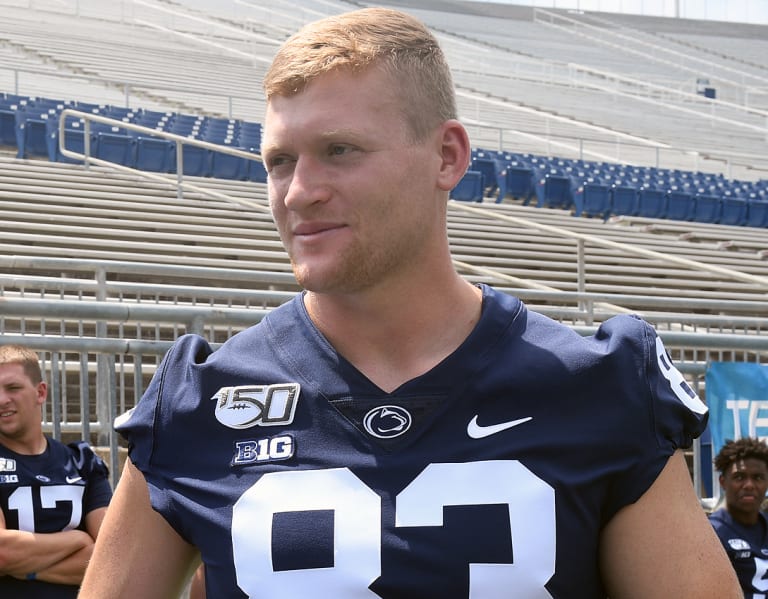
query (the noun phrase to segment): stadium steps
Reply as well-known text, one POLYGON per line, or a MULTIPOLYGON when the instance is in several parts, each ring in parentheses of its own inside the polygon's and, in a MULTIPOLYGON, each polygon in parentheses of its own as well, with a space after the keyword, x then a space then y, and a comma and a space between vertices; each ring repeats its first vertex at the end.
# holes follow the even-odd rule
MULTIPOLYGON (((180 200, 172 188, 103 169, 86 169, 78 165, 5 159, 0 166, 0 214, 5 224, 0 249, 5 255, 66 256, 76 260, 101 259, 204 266, 290 273, 290 267, 267 209, 264 185, 214 180, 215 187, 262 207, 259 211, 217 199, 205 199, 193 194, 180 200)), ((650 220, 600 220, 574 218, 566 211, 505 204, 482 204, 483 216, 466 212, 460 204, 452 204, 449 213, 449 236, 456 260, 562 290, 574 291, 579 287, 575 240, 540 233, 537 223, 702 262, 764 277, 768 275, 768 260, 761 259, 755 244, 759 238, 743 227, 705 226, 685 222, 688 236, 679 229, 664 229, 665 221, 656 221, 658 228, 649 228, 650 220), (533 228, 504 221, 504 215, 532 221, 533 228)), ((662 260, 640 257, 611 248, 586 244, 585 291, 630 290, 637 293, 679 295, 681 289, 691 297, 753 298, 766 296, 758 286, 691 269, 672 267, 662 260)))

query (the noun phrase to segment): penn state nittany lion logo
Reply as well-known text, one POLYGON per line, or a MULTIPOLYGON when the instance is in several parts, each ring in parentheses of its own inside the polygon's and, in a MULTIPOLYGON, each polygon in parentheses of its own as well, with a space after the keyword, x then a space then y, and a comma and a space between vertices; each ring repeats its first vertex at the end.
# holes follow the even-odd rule
POLYGON ((211 399, 216 399, 215 414, 218 421, 229 428, 238 429, 244 429, 256 426, 270 426, 290 424, 293 420, 301 385, 297 383, 285 383, 269 385, 250 385, 227 387, 221 387, 211 399))
POLYGON ((412 422, 412 418, 409 412, 400 406, 392 405, 380 406, 369 411, 365 416, 363 420, 363 425, 366 431, 373 436, 382 439, 390 439, 401 435, 408 431, 412 422))

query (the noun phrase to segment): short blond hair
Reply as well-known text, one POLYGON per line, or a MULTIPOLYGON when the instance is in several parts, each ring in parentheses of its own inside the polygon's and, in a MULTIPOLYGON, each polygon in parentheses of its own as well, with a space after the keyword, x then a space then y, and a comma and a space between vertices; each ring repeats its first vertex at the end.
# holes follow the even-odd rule
POLYGON ((15 345, 0 346, 0 365, 15 363, 21 365, 26 375, 35 386, 43 380, 38 356, 35 352, 25 346, 15 345))
POLYGON ((399 11, 382 8, 367 8, 325 18, 305 26, 286 41, 278 51, 263 81, 267 101, 275 95, 288 97, 299 93, 314 79, 324 74, 337 71, 361 72, 374 67, 382 68, 391 78, 402 98, 403 109, 410 135, 416 140, 423 140, 429 132, 446 120, 457 118, 456 101, 451 73, 439 43, 425 25, 415 18, 399 11))

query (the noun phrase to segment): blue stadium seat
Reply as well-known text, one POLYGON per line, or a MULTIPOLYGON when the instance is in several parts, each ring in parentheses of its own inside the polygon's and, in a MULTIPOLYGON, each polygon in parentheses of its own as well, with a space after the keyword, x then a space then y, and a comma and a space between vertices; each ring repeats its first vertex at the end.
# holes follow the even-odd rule
POLYGON ((196 115, 191 115, 178 113, 170 117, 168 124, 165 128, 165 130, 182 136, 190 136, 198 131, 203 118, 196 115))
POLYGON ((136 168, 142 170, 154 172, 171 173, 176 171, 176 145, 174 141, 150 136, 140 135, 136 137, 136 168))
POLYGON ((728 190, 722 193, 721 200, 722 204, 721 209, 721 213, 719 222, 723 224, 741 226, 747 223, 747 199, 728 190))
POLYGON ((482 172, 483 180, 485 186, 484 195, 492 195, 499 192, 500 186, 500 180, 502 176, 502 168, 499 162, 496 158, 489 155, 479 154, 471 161, 470 170, 482 172))
POLYGON ((107 107, 106 105, 89 102, 81 101, 76 101, 72 107, 79 111, 94 114, 103 114, 107 107))
POLYGON ((172 115, 170 112, 154 111, 145 109, 139 111, 136 115, 133 122, 138 125, 153 129, 165 129, 166 124, 172 115))
POLYGON ((211 177, 236 180, 244 180, 248 179, 248 160, 244 158, 220 152, 213 151, 210 156, 211 166, 211 177))
POLYGON ((233 145, 238 145, 238 137, 240 129, 240 121, 234 119, 230 119, 211 117, 206 117, 201 124, 199 138, 203 140, 211 143, 233 145))
POLYGON ((261 183, 267 183, 267 173, 262 162, 258 160, 249 160, 248 180, 261 183))
POLYGON ((574 206, 574 196, 573 181, 571 177, 565 174, 553 173, 549 173, 544 176, 543 194, 538 205, 553 208, 563 208, 568 209, 574 206))
POLYGON ((133 122, 137 116, 137 112, 135 110, 128 107, 110 106, 105 107, 101 114, 110 118, 120 120, 124 120, 127 122, 133 122))
POLYGON ((17 152, 17 158, 27 158, 31 156, 48 156, 46 139, 49 119, 57 120, 57 110, 53 108, 46 108, 40 109, 36 107, 15 111, 15 128, 17 152))
POLYGON ((574 195, 575 212, 574 216, 598 216, 604 219, 607 218, 611 210, 611 193, 609 185, 596 178, 589 178, 581 184, 574 195))
POLYGON ((708 223, 719 223, 722 207, 722 203, 720 194, 714 186, 710 188, 699 188, 695 196, 696 200, 693 220, 697 222, 708 223))
POLYGON ((183 174, 192 176, 211 177, 211 151, 197 146, 188 145, 184 145, 182 149, 183 167, 183 174))
POLYGON ((98 141, 96 148, 93 153, 94 157, 128 167, 133 168, 136 163, 136 142, 134 137, 126 133, 112 132, 99 132, 96 134, 98 141))
POLYGON ((483 179, 483 175, 480 171, 472 170, 467 170, 463 177, 451 192, 450 197, 455 200, 474 202, 482 202, 484 185, 483 179))
POLYGON ((748 207, 747 214, 746 225, 752 227, 768 227, 768 198, 760 196, 761 195, 754 193, 747 201, 748 207))
POLYGON ((16 119, 15 112, 19 109, 19 105, 11 102, 0 104, 0 145, 11 145, 16 146, 16 119))
POLYGON ((524 205, 528 205, 531 199, 536 197, 534 181, 534 169, 518 161, 512 161, 505 167, 503 176, 505 180, 505 194, 517 199, 522 199, 524 205))
POLYGON ((258 150, 261 144, 261 136, 262 128, 260 123, 246 121, 241 123, 235 142, 239 147, 246 148, 255 148, 258 150))
POLYGON ((611 186, 611 215, 625 215, 632 216, 637 215, 639 202, 639 186, 637 181, 629 180, 618 180, 611 186))
MULTIPOLYGON (((69 117, 65 120, 64 141, 64 148, 81 154, 85 154, 85 130, 83 120, 69 117)), ((60 151, 59 120, 49 120, 47 130, 46 142, 48 158, 50 161, 82 164, 82 160, 73 159, 63 155, 60 151)), ((98 138, 94 133, 90 133, 89 146, 88 150, 90 155, 93 155, 98 143, 98 138)))
POLYGON ((679 186, 673 185, 668 192, 666 218, 674 220, 689 221, 694 218, 695 210, 695 199, 689 183, 685 183, 679 186))
POLYGON ((643 185, 638 192, 638 215, 650 218, 666 218, 668 197, 665 189, 656 185, 643 185))

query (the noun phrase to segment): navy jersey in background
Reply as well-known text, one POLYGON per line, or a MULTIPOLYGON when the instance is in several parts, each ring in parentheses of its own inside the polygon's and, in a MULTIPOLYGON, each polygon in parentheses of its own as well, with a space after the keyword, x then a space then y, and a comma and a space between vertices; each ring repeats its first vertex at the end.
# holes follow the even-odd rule
MULTIPOLYGON (((39 533, 50 533, 76 529, 85 531, 85 517, 90 511, 107 506, 112 496, 107 467, 85 442, 65 444, 49 438, 46 451, 39 455, 26 455, 18 454, 0 445, 0 502, 7 529, 20 530, 39 533)), ((0 576, 0 598, 39 599, 74 599, 78 592, 78 586, 54 584, 38 580, 31 581, 19 580, 9 576, 0 576)))

